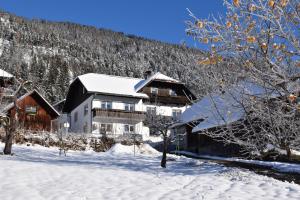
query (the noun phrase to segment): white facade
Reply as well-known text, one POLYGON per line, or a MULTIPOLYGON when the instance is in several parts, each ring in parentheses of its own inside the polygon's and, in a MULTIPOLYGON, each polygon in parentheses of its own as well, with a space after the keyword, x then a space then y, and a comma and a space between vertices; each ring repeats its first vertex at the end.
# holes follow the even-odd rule
MULTIPOLYGON (((115 135, 132 134, 130 133, 140 134, 144 136, 149 136, 149 129, 143 126, 143 119, 117 118, 109 118, 100 116, 96 116, 91 119, 93 120, 92 125, 92 133, 96 134, 100 134, 101 130, 101 124, 102 127, 109 126, 106 131, 109 134, 115 135)), ((116 96, 100 95, 95 95, 92 101, 92 109, 100 109, 104 106, 109 104, 110 110, 126 111, 126 108, 129 113, 129 109, 134 112, 135 111, 142 112, 144 111, 143 107, 143 103, 141 98, 133 98, 116 96)))
POLYGON ((87 133, 91 132, 92 114, 92 109, 91 111, 92 106, 92 102, 93 96, 91 96, 83 102, 73 110, 72 111, 69 116, 70 130, 71 132, 80 133, 87 133))
MULTIPOLYGON (((88 74, 79 76, 76 80, 79 80, 82 84, 84 88, 83 96, 88 93, 92 95, 77 106, 68 112, 68 118, 70 125, 70 132, 79 133, 91 133, 99 136, 105 134, 116 136, 130 134, 138 134, 144 137, 149 136, 150 132, 149 128, 144 125, 145 113, 151 111, 151 113, 155 112, 155 114, 173 117, 177 117, 186 110, 187 106, 156 105, 144 102, 149 102, 149 95, 138 91, 152 80, 156 78, 160 80, 172 81, 174 83, 179 83, 176 80, 158 73, 148 79, 137 79, 125 77, 117 77, 108 75, 94 74, 88 74)), ((75 92, 72 97, 77 98, 75 92)))
POLYGON ((138 134, 145 136, 149 136, 149 128, 143 125, 143 119, 117 119, 98 116, 93 116, 93 109, 102 108, 101 105, 107 105, 108 101, 111 106, 110 110, 126 110, 126 105, 134 105, 134 111, 147 112, 147 108, 155 108, 157 115, 172 116, 174 111, 184 112, 187 106, 179 107, 164 106, 160 106, 148 104, 143 103, 142 99, 136 98, 120 97, 116 96, 100 95, 93 95, 87 99, 83 102, 70 113, 69 118, 70 127, 70 131, 76 133, 86 133, 101 134, 101 128, 106 127, 106 133, 112 135, 121 135, 129 133, 133 133, 138 134), (134 126, 133 132, 127 130, 128 126, 134 126))
POLYGON ((146 112, 148 107, 151 108, 156 108, 156 114, 158 115, 169 116, 173 116, 173 111, 180 111, 182 113, 190 106, 184 106, 180 107, 174 106, 161 106, 150 104, 143 104, 143 111, 145 111, 146 112))
POLYGON ((101 103, 104 102, 112 102, 112 109, 121 110, 125 110, 125 104, 134 104, 134 110, 137 111, 144 111, 143 107, 143 103, 141 98, 132 98, 116 96, 100 95, 95 95, 92 102, 92 107, 95 108, 101 108, 101 103))

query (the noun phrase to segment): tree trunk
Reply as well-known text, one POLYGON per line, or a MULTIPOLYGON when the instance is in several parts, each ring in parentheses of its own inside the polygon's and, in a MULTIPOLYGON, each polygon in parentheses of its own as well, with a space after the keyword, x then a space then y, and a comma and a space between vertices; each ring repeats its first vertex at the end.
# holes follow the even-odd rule
POLYGON ((13 139, 17 128, 18 122, 18 114, 19 110, 17 102, 17 96, 20 91, 21 91, 25 84, 30 83, 27 81, 23 82, 22 82, 14 93, 14 104, 15 112, 12 117, 11 115, 10 118, 10 123, 7 124, 5 128, 6 136, 5 146, 3 152, 5 155, 12 154, 12 149, 13 139))
POLYGON ((291 158, 291 149, 288 147, 286 147, 287 159, 290 160, 291 158))
POLYGON ((6 134, 5 147, 3 152, 5 155, 9 155, 12 154, 12 146, 14 134, 14 130, 10 129, 8 129, 7 131, 6 129, 6 134))
POLYGON ((15 100, 15 104, 16 112, 12 118, 10 119, 10 123, 8 125, 5 129, 6 134, 5 147, 3 151, 3 152, 5 155, 9 155, 12 154, 12 148, 13 140, 16 130, 18 119, 18 113, 16 101, 15 100))
POLYGON ((167 152, 167 136, 163 136, 163 154, 161 162, 161 166, 162 168, 166 168, 166 164, 167 154, 166 156, 167 152))

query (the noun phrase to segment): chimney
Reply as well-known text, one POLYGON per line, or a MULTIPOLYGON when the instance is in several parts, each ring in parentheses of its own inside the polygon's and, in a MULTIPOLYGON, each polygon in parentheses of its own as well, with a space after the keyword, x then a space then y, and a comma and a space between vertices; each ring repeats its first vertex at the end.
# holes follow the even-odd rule
POLYGON ((144 79, 148 79, 151 75, 152 77, 152 71, 150 70, 148 70, 144 72, 144 79))

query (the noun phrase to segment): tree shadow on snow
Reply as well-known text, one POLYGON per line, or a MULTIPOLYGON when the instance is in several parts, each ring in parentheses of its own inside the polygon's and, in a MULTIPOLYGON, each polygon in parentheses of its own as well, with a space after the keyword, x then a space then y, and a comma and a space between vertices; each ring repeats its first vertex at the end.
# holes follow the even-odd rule
POLYGON ((7 157, 7 160, 12 160, 45 164, 48 164, 58 166, 75 166, 82 167, 86 166, 89 169, 121 169, 130 171, 150 173, 151 174, 164 173, 180 175, 189 175, 212 174, 216 174, 226 170, 224 166, 206 161, 202 161, 181 157, 176 157, 172 156, 172 161, 167 162, 167 169, 160 168, 160 162, 161 156, 157 155, 157 156, 138 155, 134 156, 133 154, 117 154, 117 155, 106 153, 97 153, 77 152, 67 153, 67 156, 59 156, 58 151, 52 150, 43 150, 21 147, 16 150, 16 156, 7 157))

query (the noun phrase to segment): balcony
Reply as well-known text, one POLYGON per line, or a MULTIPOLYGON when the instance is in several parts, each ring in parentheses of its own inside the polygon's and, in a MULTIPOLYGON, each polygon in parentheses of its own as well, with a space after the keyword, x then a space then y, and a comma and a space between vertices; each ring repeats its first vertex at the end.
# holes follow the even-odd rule
POLYGON ((183 105, 190 104, 190 102, 186 97, 182 96, 168 96, 152 95, 150 93, 148 101, 152 103, 157 103, 170 104, 183 105))
POLYGON ((152 103, 160 103, 167 104, 184 105, 189 104, 191 103, 186 96, 183 96, 183 94, 173 95, 175 96, 170 95, 170 89, 167 89, 159 88, 157 94, 152 94, 151 91, 150 87, 148 88, 146 88, 142 91, 145 93, 149 96, 149 99, 145 101, 148 101, 152 103))
POLYGON ((141 120, 141 121, 145 119, 145 117, 146 113, 141 111, 129 111, 113 109, 108 109, 94 108, 93 111, 93 117, 111 118, 124 119, 134 119, 141 120))

